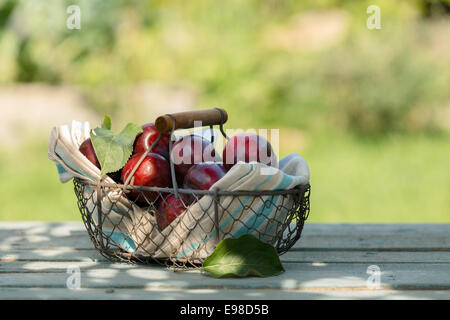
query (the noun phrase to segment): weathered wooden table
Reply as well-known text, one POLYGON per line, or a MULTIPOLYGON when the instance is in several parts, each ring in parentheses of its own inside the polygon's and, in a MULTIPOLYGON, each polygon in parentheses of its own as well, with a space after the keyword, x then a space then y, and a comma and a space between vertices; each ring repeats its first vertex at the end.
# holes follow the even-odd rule
POLYGON ((215 279, 197 271, 175 272, 160 266, 139 266, 109 262, 94 250, 83 225, 78 223, 4 222, 0 226, 0 299, 238 299, 359 299, 450 299, 450 224, 391 224, 387 225, 335 224, 306 224, 302 237, 291 251, 281 256, 286 272, 279 276, 267 278, 215 279), (81 287, 76 289, 78 279, 81 287))

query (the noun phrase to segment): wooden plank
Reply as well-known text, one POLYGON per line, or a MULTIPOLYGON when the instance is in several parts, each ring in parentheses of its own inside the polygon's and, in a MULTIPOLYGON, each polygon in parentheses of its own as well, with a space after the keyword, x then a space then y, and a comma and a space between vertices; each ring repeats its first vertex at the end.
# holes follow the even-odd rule
MULTIPOLYGON (((340 236, 352 235, 356 236, 363 235, 370 236, 399 234, 406 235, 435 235, 448 236, 450 224, 324 224, 306 223, 303 235, 340 236)), ((0 235, 12 232, 20 232, 26 234, 48 234, 57 236, 68 235, 76 233, 85 233, 84 225, 80 222, 66 222, 56 223, 34 222, 0 222, 0 235)))
POLYGON ((325 251, 327 250, 314 251, 310 250, 306 251, 292 251, 280 256, 280 260, 283 262, 308 262, 331 263, 363 263, 367 264, 388 263, 449 263, 449 269, 450 267, 450 252, 415 252, 393 251, 382 252, 374 251, 365 251, 361 248, 360 251, 325 251))
POLYGON ((52 248, 71 247, 75 249, 93 249, 94 247, 87 232, 82 233, 84 234, 79 234, 62 237, 57 237, 45 235, 11 235, 7 237, 0 238, 0 250, 8 250, 12 249, 17 250, 27 250, 52 248))
MULTIPOLYGON (((348 251, 304 251, 292 251, 280 256, 281 263, 353 263, 366 264, 389 263, 448 263, 450 269, 450 252, 404 252, 400 251, 396 252, 348 251)), ((15 266, 19 268, 23 263, 36 262, 41 262, 47 265, 51 262, 58 262, 85 261, 89 262, 102 261, 109 261, 94 250, 78 250, 68 247, 64 248, 62 247, 57 249, 36 249, 28 251, 22 250, 14 250, 0 251, 0 272, 7 266, 9 271, 14 270, 15 266)))
POLYGON ((4 262, 19 261, 109 261, 102 256, 97 250, 93 249, 75 249, 71 247, 60 247, 56 249, 51 248, 49 249, 45 248, 41 249, 23 250, 6 250, 0 251, 0 263, 4 262))
MULTIPOLYGON (((347 251, 352 250, 375 251, 445 251, 450 252, 450 240, 444 238, 428 237, 424 238, 416 237, 385 237, 384 239, 374 238, 352 238, 351 236, 338 238, 313 236, 305 236, 300 239, 290 251, 321 250, 342 250, 347 251)), ((0 238, 0 250, 14 249, 19 250, 30 250, 42 248, 52 248, 65 247, 69 246, 78 249, 92 249, 93 246, 87 233, 84 234, 58 238, 45 236, 16 236, 8 238, 0 238)))
MULTIPOLYGON (((450 251, 450 224, 411 224, 392 225, 388 224, 367 225, 341 224, 306 224, 301 238, 291 250, 326 249, 342 249, 346 250, 357 249, 387 250, 392 249, 408 251, 417 249, 421 250, 450 251)), ((0 227, 0 249, 25 249, 50 248, 56 246, 71 246, 75 248, 88 249, 93 247, 83 224, 76 222, 47 224, 38 222, 33 223, 1 222, 0 227)))
POLYGON ((92 249, 93 247, 88 234, 83 224, 79 222, 47 223, 40 222, 4 222, 0 224, 0 250, 13 249, 23 249, 25 250, 43 248, 49 248, 57 246, 61 247, 70 247, 82 249, 92 249))
MULTIPOLYGON (((387 236, 395 234, 410 235, 439 235, 448 237, 450 227, 450 223, 438 224, 340 224, 312 223, 306 222, 303 235, 327 235, 340 236, 353 235, 357 237, 361 235, 372 236, 387 236)), ((56 222, 52 223, 44 222, 0 222, 0 231, 20 231, 26 234, 45 234, 50 232, 55 235, 67 234, 71 232, 85 232, 85 228, 82 222, 56 222)))
POLYGON ((391 249, 400 250, 412 250, 416 249, 425 250, 445 250, 449 251, 450 245, 450 239, 448 236, 406 235, 350 235, 312 235, 304 234, 296 243, 292 249, 342 249, 346 250, 353 249, 362 249, 387 250, 391 249))
POLYGON ((294 248, 311 248, 315 249, 320 248, 341 248, 346 249, 353 248, 372 249, 381 248, 390 248, 399 249, 420 248, 427 249, 431 248, 442 249, 446 249, 450 248, 450 224, 310 224, 306 223, 299 241, 295 244, 294 248))
MULTIPOLYGON (((105 266, 85 267, 81 269, 80 279, 82 287, 91 288, 143 288, 154 289, 158 288, 183 290, 188 289, 203 289, 207 288, 224 289, 258 289, 313 290, 337 289, 344 290, 367 290, 367 265, 349 264, 312 264, 290 263, 285 265, 286 272, 278 276, 267 278, 219 279, 212 278, 198 271, 175 272, 169 271, 162 267, 150 266, 143 268, 133 268, 105 266)), ((381 271, 380 278, 380 288, 386 290, 450 290, 450 269, 448 264, 378 264, 381 271)), ((69 274, 52 272, 44 273, 16 273, 0 273, 0 287, 25 288, 39 287, 56 288, 65 288, 69 274)))
MULTIPOLYGON (((415 251, 419 250, 426 251, 446 251, 450 252, 450 237, 414 236, 399 236, 369 237, 354 237, 350 235, 346 236, 325 236, 303 235, 290 251, 301 250, 329 250, 333 249, 338 250, 362 250, 385 251, 392 250, 415 251)), ((86 231, 81 234, 76 234, 63 237, 55 237, 44 235, 13 235, 0 237, 0 250, 12 249, 23 250, 28 250, 42 248, 51 248, 61 246, 65 247, 69 246, 79 249, 89 249, 94 248, 86 231)))
POLYGON ((82 270, 100 269, 101 270, 107 269, 128 270, 144 269, 145 270, 151 268, 160 271, 177 272, 158 264, 149 265, 122 263, 113 263, 105 261, 87 261, 26 261, 4 262, 0 264, 0 274, 3 273, 67 273, 68 268, 78 267, 82 270))
MULTIPOLYGON (((0 273, 47 273, 51 272, 58 273, 66 273, 68 269, 75 265, 80 268, 90 268, 94 267, 101 268, 116 268, 117 264, 105 262, 85 261, 16 261, 12 262, 0 262, 0 273)), ((132 268, 134 265, 120 264, 128 268, 132 268)))
MULTIPOLYGON (((348 252, 344 251, 338 252, 313 251, 301 252, 296 251, 284 254, 280 258, 283 264, 292 263, 333 264, 340 263, 351 264, 351 263, 367 265, 385 263, 395 263, 435 264, 439 263, 448 265, 450 270, 450 253, 446 252, 416 252, 412 253, 408 252, 348 252)), ((43 270, 44 271, 59 269, 63 271, 75 262, 78 264, 91 266, 102 263, 106 265, 111 263, 103 257, 98 255, 96 251, 86 251, 72 250, 68 247, 67 250, 46 250, 44 256, 38 252, 18 252, 0 253, 0 272, 27 272, 43 270)))
POLYGON ((405 235, 412 235, 416 234, 429 235, 439 235, 448 236, 448 232, 450 231, 450 223, 443 223, 435 224, 431 223, 421 224, 413 223, 397 224, 393 223, 379 224, 373 224, 369 223, 367 224, 345 223, 342 224, 338 223, 310 223, 306 222, 304 230, 306 234, 312 233, 318 235, 356 235, 354 236, 363 235, 392 235, 393 233, 405 235))
POLYGON ((79 222, 74 221, 72 222, 41 222, 37 221, 29 222, 22 222, 0 222, 0 235, 7 233, 16 232, 20 232, 27 235, 36 234, 46 234, 56 236, 60 236, 69 235, 73 233, 82 232, 86 232, 84 225, 81 221, 79 222))
POLYGON ((80 218, 80 221, 73 221, 55 222, 33 221, 6 221, 0 222, 0 230, 17 230, 42 228, 51 229, 55 227, 55 226, 60 227, 67 228, 75 230, 84 230, 84 226, 80 218))
POLYGON ((446 291, 419 290, 413 291, 381 290, 350 290, 346 291, 340 290, 268 290, 234 289, 223 290, 211 289, 188 289, 183 291, 167 289, 106 289, 84 288, 73 290, 58 288, 0 288, 0 300, 13 300, 17 299, 24 300, 68 299, 75 300, 79 299, 86 300, 124 300, 128 299, 139 300, 180 300, 184 299, 195 300, 310 300, 341 299, 413 299, 418 300, 431 299, 435 300, 440 299, 450 299, 450 293, 446 291))
MULTIPOLYGON (((114 264, 110 264, 103 262, 84 261, 70 262, 38 262, 17 262, 0 265, 0 274, 10 274, 33 273, 44 275, 50 273, 61 273, 65 274, 72 268, 80 268, 81 271, 96 270, 136 270, 132 272, 142 272, 138 270, 153 270, 171 272, 173 271, 163 266, 154 265, 150 266, 146 265, 114 264)), ((328 271, 332 271, 337 274, 343 271, 340 265, 315 262, 313 263, 300 263, 309 266, 313 271, 309 270, 304 272, 315 272, 314 268, 319 267, 328 266, 328 271)), ((368 263, 362 265, 359 270, 367 270, 368 267, 375 264, 368 263)), ((429 265, 421 265, 424 270, 428 269, 429 265)), ((285 269, 290 269, 290 266, 284 265, 285 269)), ((194 271, 185 271, 188 272, 196 272, 194 271)), ((448 264, 446 268, 450 268, 448 264)), ((182 273, 184 271, 176 271, 182 273)), ((349 264, 344 265, 348 266, 349 264)))

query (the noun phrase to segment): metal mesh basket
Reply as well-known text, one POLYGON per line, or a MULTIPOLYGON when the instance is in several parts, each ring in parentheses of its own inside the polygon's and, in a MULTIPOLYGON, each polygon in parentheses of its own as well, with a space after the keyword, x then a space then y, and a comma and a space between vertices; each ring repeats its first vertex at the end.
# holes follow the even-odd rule
MULTIPOLYGON (((181 269, 201 266, 206 256, 210 254, 221 240, 244 234, 251 234, 264 241, 273 245, 279 254, 283 254, 291 248, 300 237, 305 221, 309 214, 310 185, 299 186, 291 190, 249 191, 203 190, 179 189, 174 175, 173 163, 171 161, 173 188, 146 187, 130 185, 128 180, 123 184, 107 183, 102 180, 96 182, 78 178, 74 179, 75 192, 79 209, 85 226, 96 249, 109 260, 143 264, 158 263, 181 269), (170 211, 174 205, 184 213, 169 224, 159 215, 161 206, 170 211), (179 200, 170 203, 166 200, 172 195, 179 200), (135 195, 131 201, 125 195, 131 191, 135 195)), ((221 114, 220 129, 223 135, 227 138, 223 131, 223 114, 221 114)), ((147 153, 156 145, 159 139, 148 148, 147 153)), ((174 119, 172 132, 176 129, 175 119, 174 119)))

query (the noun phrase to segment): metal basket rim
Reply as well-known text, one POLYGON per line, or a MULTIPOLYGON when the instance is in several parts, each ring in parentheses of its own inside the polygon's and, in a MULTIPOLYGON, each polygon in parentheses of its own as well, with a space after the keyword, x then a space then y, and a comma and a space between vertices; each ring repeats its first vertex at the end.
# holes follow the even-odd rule
POLYGON ((291 189, 277 190, 248 190, 230 191, 217 189, 203 190, 192 189, 176 188, 168 188, 154 187, 125 185, 117 183, 97 182, 87 179, 74 178, 80 183, 94 187, 100 187, 120 189, 126 188, 128 190, 150 191, 168 193, 173 193, 177 191, 180 193, 189 194, 220 196, 254 196, 289 195, 304 192, 309 188, 310 184, 299 185, 291 189))

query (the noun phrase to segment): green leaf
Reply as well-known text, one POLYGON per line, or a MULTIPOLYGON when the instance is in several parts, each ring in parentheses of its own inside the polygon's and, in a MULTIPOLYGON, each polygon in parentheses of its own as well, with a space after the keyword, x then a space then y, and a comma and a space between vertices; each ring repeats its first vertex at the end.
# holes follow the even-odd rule
POLYGON ((97 128, 91 131, 90 135, 92 143, 101 167, 101 171, 102 175, 118 171, 124 166, 132 154, 134 141, 137 135, 142 132, 142 128, 134 124, 130 123, 118 134, 115 134, 110 130, 111 126, 111 121, 109 117, 105 116, 105 119, 101 128, 97 128))
POLYGON ((103 125, 102 123, 102 128, 109 130, 111 130, 111 120, 109 116, 105 115, 104 118, 103 125))
POLYGON ((205 259, 202 269, 214 277, 220 278, 229 277, 243 277, 252 276, 265 277, 278 275, 285 271, 276 251, 273 246, 262 241, 250 234, 246 234, 236 239, 228 239, 222 240, 211 255, 205 259))

